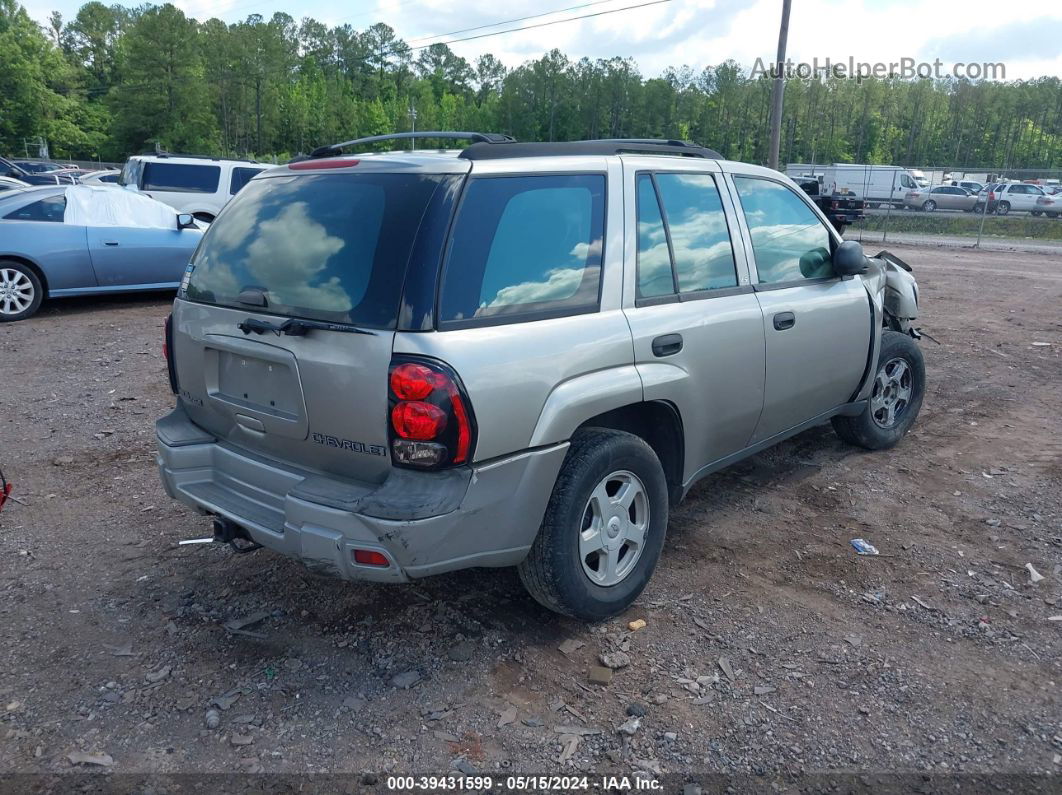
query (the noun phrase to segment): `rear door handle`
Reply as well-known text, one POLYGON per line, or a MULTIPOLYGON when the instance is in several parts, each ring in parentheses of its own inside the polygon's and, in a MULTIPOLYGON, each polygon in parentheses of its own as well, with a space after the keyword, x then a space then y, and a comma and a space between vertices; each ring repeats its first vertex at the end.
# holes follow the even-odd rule
POLYGON ((105 246, 116 247, 119 245, 119 241, 113 241, 107 240, 109 241, 103 241, 105 246))
POLYGON ((661 336, 654 339, 652 343, 652 351, 655 356, 662 357, 673 355, 681 351, 683 346, 683 339, 681 334, 674 333, 661 336))
POLYGON ((795 314, 792 312, 782 312, 774 315, 773 322, 774 328, 780 331, 792 328, 795 324, 795 314))

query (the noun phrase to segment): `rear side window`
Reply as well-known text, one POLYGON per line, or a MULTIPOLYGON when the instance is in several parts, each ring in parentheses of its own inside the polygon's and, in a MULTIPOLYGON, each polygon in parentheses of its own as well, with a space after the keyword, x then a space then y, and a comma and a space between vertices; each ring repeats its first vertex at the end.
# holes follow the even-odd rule
POLYGON ((151 190, 198 193, 215 193, 218 188, 221 170, 220 166, 210 165, 182 164, 150 161, 144 164, 142 190, 151 190))
POLYGON ((234 167, 232 171, 230 179, 230 194, 236 194, 245 186, 250 179, 263 170, 261 169, 246 167, 234 167))
POLYGON ((751 236, 759 281, 763 283, 782 283, 814 278, 825 278, 833 275, 829 234, 822 222, 799 196, 785 185, 770 180, 748 177, 734 177, 735 182, 751 236))
POLYGON ((64 195, 58 195, 39 200, 26 205, 8 214, 4 217, 9 220, 56 222, 62 222, 65 216, 66 200, 64 195))
POLYGON ((406 267, 422 216, 443 176, 428 175, 365 173, 356 175, 332 174, 271 177, 251 182, 228 205, 204 236, 194 257, 187 287, 182 297, 199 302, 249 308, 236 300, 241 292, 250 288, 265 293, 267 313, 383 328, 394 328, 406 267))
POLYGON ((597 174, 474 178, 468 183, 449 243, 440 299, 440 322, 450 326, 534 319, 593 311, 598 307, 605 206, 605 176, 597 174))

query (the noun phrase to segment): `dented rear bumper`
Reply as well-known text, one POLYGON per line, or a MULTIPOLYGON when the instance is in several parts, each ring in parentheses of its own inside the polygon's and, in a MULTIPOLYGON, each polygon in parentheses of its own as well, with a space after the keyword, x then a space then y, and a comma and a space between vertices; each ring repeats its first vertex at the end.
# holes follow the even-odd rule
POLYGON ((158 466, 167 494, 205 513, 227 519, 246 529, 255 542, 302 561, 313 569, 351 579, 397 582, 468 567, 516 565, 525 557, 535 537, 567 448, 567 443, 529 451, 477 465, 438 472, 420 472, 395 468, 382 484, 367 483, 304 471, 218 440, 191 422, 180 407, 157 422, 158 466), (354 561, 354 549, 378 550, 390 561, 387 567, 362 565, 354 561))

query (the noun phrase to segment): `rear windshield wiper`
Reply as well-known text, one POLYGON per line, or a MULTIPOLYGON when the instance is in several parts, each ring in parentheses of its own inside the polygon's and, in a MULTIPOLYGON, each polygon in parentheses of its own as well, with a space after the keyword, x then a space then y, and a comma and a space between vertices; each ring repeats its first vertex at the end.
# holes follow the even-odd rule
POLYGON ((245 335, 252 333, 259 334, 270 332, 276 335, 303 336, 310 330, 320 330, 369 335, 375 335, 375 332, 349 325, 304 319, 292 318, 278 325, 265 321, 252 318, 248 318, 236 325, 245 335))

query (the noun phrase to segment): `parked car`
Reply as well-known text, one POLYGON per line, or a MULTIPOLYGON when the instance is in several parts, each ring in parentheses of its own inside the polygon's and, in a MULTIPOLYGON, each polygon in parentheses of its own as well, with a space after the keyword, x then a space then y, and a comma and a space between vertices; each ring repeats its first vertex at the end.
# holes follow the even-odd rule
POLYGON ((44 299, 86 294, 175 289, 202 234, 190 215, 178 215, 169 207, 134 193, 97 186, 36 187, 0 194, 0 322, 23 320, 35 314, 44 299))
POLYGON ((90 172, 80 177, 81 184, 96 185, 117 185, 121 171, 117 169, 106 169, 90 172))
POLYGON ((66 170, 70 167, 49 161, 35 160, 13 160, 14 164, 30 173, 43 173, 66 170))
POLYGON ((42 185, 75 184, 77 180, 74 176, 60 172, 51 172, 33 173, 29 172, 7 159, 0 157, 0 177, 6 177, 16 179, 31 185, 42 185))
POLYGON ((164 154, 138 155, 129 158, 122 170, 118 182, 124 186, 131 186, 158 200, 170 205, 182 213, 189 213, 201 220, 210 222, 233 196, 254 176, 269 167, 252 160, 236 160, 188 155, 164 154))
MULTIPOLYGON (((995 196, 995 205, 994 210, 997 215, 1005 215, 1012 211, 1022 211, 1039 214, 1046 210, 1047 205, 1037 200, 1046 197, 1043 189, 1037 186, 1023 183, 1006 183, 993 186, 993 192, 995 196)), ((992 212, 993 208, 990 198, 988 210, 992 212)), ((1057 215, 1057 211, 1052 209, 1051 212, 1057 215)), ((983 204, 979 196, 978 204, 983 204)))
POLYGON ((261 173, 223 210, 197 249, 166 325, 169 377, 178 405, 157 423, 160 474, 168 494, 214 517, 215 538, 250 548, 263 545, 345 578, 395 582, 473 566, 517 566, 528 591, 548 608, 589 621, 623 611, 645 587, 661 553, 669 512, 699 479, 816 424, 830 420, 843 439, 873 450, 897 444, 916 419, 925 389, 924 363, 916 341, 917 289, 908 267, 887 252, 868 259, 856 241, 844 241, 798 186, 779 172, 728 160, 697 145, 639 140, 522 143, 494 134, 427 132, 415 137, 472 139, 463 151, 342 156, 380 142, 374 137, 318 149, 310 159, 261 173))
POLYGON ((950 183, 954 186, 963 188, 975 194, 979 193, 985 186, 983 183, 971 180, 954 180, 950 183))
POLYGON ((865 217, 863 200, 852 194, 845 192, 836 192, 828 194, 821 194, 821 185, 816 177, 799 177, 794 180, 829 219, 839 234, 843 236, 846 226, 852 223, 862 221, 865 217))
POLYGON ((939 186, 931 189, 920 189, 907 192, 904 198, 904 207, 931 212, 937 209, 960 210, 971 213, 977 200, 976 196, 963 188, 954 186, 939 186))
POLYGON ((973 213, 994 213, 997 207, 999 191, 1005 186, 1005 183, 994 183, 985 186, 978 194, 975 203, 973 213))
POLYGON ((21 180, 9 177, 0 177, 0 192, 12 190, 18 190, 31 187, 29 184, 21 180))

